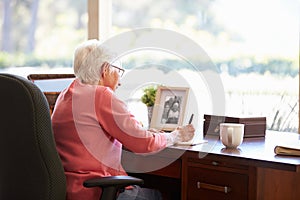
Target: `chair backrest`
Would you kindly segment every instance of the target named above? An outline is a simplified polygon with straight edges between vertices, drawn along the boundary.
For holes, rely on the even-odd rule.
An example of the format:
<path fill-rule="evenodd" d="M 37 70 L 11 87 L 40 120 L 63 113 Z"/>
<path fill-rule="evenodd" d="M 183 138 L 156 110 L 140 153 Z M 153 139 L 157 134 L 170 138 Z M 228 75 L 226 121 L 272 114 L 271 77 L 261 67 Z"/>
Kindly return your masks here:
<path fill-rule="evenodd" d="M 6 74 L 0 74 L 0 106 L 1 104 L 0 116 L 0 200 L 10 199 L 17 200 L 21 199 L 40 200 L 64 200 L 66 197 L 66 182 L 63 168 L 60 159 L 56 150 L 52 129 L 48 103 L 45 97 L 39 88 L 29 81 L 24 78 L 18 76 Z"/>

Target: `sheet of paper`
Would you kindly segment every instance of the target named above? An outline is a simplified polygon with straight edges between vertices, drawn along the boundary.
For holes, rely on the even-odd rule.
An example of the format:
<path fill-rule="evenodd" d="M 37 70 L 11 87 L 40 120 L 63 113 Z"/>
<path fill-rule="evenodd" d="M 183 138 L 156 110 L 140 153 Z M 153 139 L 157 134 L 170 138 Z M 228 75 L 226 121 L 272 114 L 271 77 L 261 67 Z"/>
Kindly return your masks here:
<path fill-rule="evenodd" d="M 209 142 L 206 140 L 200 139 L 202 140 L 193 140 L 185 142 L 179 142 L 174 145 L 178 146 L 193 146 L 205 143 Z"/>

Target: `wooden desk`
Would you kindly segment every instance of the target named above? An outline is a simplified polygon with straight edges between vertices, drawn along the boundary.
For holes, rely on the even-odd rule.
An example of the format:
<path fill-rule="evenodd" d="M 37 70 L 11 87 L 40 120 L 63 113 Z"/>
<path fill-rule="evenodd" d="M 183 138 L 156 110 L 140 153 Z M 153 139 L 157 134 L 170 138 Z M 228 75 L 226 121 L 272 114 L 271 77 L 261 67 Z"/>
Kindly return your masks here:
<path fill-rule="evenodd" d="M 276 156 L 273 151 L 276 144 L 283 142 L 297 141 L 300 137 L 299 134 L 281 133 L 268 131 L 265 138 L 250 138 L 244 139 L 243 144 L 236 150 L 227 150 L 221 143 L 218 138 L 214 136 L 206 137 L 208 143 L 190 147 L 171 147 L 157 154 L 150 156 L 149 160 L 153 162 L 167 160 L 165 163 L 172 163 L 163 168 L 152 171 L 142 172 L 133 175 L 140 175 L 150 181 L 153 187 L 161 189 L 166 199 L 186 199 L 190 200 L 197 199 L 261 199 L 265 200 L 300 199 L 300 157 Z M 174 195 L 174 190 L 180 190 L 175 198 Z M 144 156 L 142 163 L 148 166 Z M 169 182 L 160 181 L 160 179 L 168 179 Z M 170 186 L 165 186 L 167 182 Z"/>

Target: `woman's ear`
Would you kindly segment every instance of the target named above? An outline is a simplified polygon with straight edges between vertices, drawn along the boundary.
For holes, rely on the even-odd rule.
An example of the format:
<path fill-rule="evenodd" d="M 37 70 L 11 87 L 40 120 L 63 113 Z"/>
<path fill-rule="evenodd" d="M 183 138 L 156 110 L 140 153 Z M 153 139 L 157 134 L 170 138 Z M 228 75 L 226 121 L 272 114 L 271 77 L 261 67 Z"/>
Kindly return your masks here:
<path fill-rule="evenodd" d="M 105 77 L 109 70 L 110 64 L 108 62 L 104 62 L 102 66 L 102 68 L 101 77 Z"/>

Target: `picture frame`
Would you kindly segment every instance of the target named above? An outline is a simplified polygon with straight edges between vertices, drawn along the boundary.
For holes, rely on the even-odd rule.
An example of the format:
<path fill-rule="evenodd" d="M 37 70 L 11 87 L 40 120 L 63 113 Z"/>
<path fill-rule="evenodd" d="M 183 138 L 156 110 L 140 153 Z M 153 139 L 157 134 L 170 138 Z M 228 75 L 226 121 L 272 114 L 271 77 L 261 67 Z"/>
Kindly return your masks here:
<path fill-rule="evenodd" d="M 150 128 L 153 128 L 164 131 L 173 131 L 177 127 L 182 125 L 183 119 L 185 115 L 185 111 L 189 92 L 189 88 L 185 87 L 176 87 L 158 86 L 157 88 L 156 97 L 150 124 Z"/>

